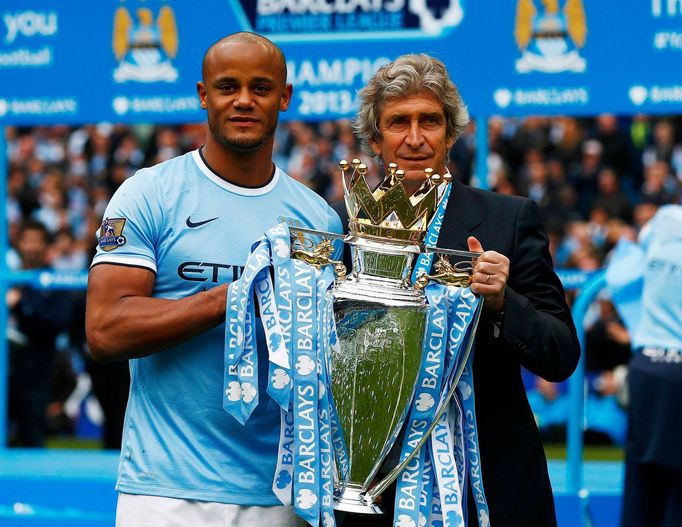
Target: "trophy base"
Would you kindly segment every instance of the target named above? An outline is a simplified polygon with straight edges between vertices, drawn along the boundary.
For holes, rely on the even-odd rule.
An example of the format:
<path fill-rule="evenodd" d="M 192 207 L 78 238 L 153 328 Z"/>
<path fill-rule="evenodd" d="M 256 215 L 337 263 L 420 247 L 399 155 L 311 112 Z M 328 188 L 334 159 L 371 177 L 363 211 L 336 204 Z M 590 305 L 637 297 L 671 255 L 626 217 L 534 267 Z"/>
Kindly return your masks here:
<path fill-rule="evenodd" d="M 340 511 L 364 514 L 384 514 L 378 504 L 368 501 L 366 492 L 358 485 L 349 484 L 345 486 L 335 488 L 333 508 Z"/>

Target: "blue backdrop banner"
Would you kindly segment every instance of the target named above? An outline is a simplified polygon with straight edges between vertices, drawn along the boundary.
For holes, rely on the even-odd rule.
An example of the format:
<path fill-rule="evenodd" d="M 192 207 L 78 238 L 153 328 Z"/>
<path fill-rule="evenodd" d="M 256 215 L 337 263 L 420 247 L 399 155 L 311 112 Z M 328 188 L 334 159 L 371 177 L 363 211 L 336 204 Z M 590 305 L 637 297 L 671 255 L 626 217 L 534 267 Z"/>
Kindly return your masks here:
<path fill-rule="evenodd" d="M 471 0 L 205 0 L 201 2 L 149 0 L 115 0 L 55 2 L 51 0 L 4 0 L 0 8 L 0 124 L 93 122 L 102 120 L 126 122 L 179 122 L 204 120 L 194 86 L 200 78 L 202 53 L 213 42 L 232 31 L 245 30 L 260 32 L 281 45 L 288 59 L 289 77 L 295 88 L 294 102 L 283 118 L 312 120 L 353 116 L 356 92 L 379 66 L 403 53 L 424 51 L 444 60 L 473 115 L 573 114 L 584 115 L 607 111 L 617 113 L 674 113 L 682 111 L 682 2 L 675 0 L 641 0 L 624 3 L 618 0 L 493 0 L 485 3 Z"/>

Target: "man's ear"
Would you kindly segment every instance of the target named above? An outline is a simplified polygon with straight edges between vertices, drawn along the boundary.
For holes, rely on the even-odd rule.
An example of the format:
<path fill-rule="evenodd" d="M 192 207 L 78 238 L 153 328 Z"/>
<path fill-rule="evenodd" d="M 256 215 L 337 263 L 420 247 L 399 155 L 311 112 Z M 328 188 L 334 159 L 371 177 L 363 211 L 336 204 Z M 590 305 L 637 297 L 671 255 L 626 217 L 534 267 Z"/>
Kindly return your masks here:
<path fill-rule="evenodd" d="M 286 84 L 281 96 L 280 107 L 280 111 L 286 111 L 288 108 L 291 101 L 292 96 L 293 92 L 293 88 L 292 84 Z"/>
<path fill-rule="evenodd" d="M 206 100 L 206 90 L 203 82 L 199 81 L 196 86 L 197 92 L 200 99 L 201 108 L 203 109 L 207 109 Z"/>
<path fill-rule="evenodd" d="M 381 145 L 378 139 L 374 138 L 372 138 L 367 141 L 375 154 L 376 155 L 381 158 L 382 148 L 381 150 Z"/>

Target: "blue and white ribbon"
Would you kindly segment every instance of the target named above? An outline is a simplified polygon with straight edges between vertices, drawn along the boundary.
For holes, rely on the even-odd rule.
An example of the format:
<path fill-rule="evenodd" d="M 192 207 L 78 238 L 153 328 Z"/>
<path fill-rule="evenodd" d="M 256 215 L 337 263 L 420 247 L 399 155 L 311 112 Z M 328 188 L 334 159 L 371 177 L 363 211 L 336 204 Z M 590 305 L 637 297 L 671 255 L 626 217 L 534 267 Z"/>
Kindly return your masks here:
<path fill-rule="evenodd" d="M 400 458 L 402 462 L 414 456 L 401 473 L 397 482 L 395 503 L 394 526 L 399 527 L 408 524 L 418 525 L 420 509 L 419 505 L 424 483 L 424 469 L 428 448 L 421 448 L 415 455 L 414 453 L 434 419 L 441 394 L 446 351 L 448 322 L 447 317 L 447 307 L 445 301 L 445 286 L 431 282 L 425 289 L 429 307 L 423 344 L 423 351 L 415 393 L 408 421 Z"/>
<path fill-rule="evenodd" d="M 467 521 L 467 506 L 468 478 L 466 477 L 467 471 L 466 451 L 464 435 L 463 413 L 459 398 L 456 395 L 451 402 L 448 409 L 448 416 L 450 429 L 453 434 L 454 456 L 457 472 L 458 480 L 460 484 L 462 500 L 462 506 L 465 525 Z"/>
<path fill-rule="evenodd" d="M 464 504 L 466 500 L 466 496 L 463 491 L 454 453 L 454 434 L 450 426 L 449 412 L 447 411 L 440 416 L 432 433 L 430 442 L 434 468 L 435 480 L 441 500 L 441 513 L 446 519 L 447 525 L 458 526 L 463 524 L 464 514 Z"/>
<path fill-rule="evenodd" d="M 293 323 L 292 334 L 292 344 L 294 361 L 293 370 L 294 455 L 294 511 L 311 525 L 316 525 L 320 515 L 320 504 L 319 493 L 320 489 L 318 400 L 319 384 L 317 357 L 317 342 L 319 335 L 317 330 L 316 273 L 315 269 L 297 260 L 292 260 L 293 276 L 292 284 L 294 308 L 296 313 Z"/>
<path fill-rule="evenodd" d="M 480 459 L 480 453 L 476 421 L 473 379 L 473 357 L 470 356 L 457 387 L 458 396 L 462 403 L 464 415 L 464 434 L 466 446 L 469 483 L 476 507 L 479 527 L 488 527 L 490 523 L 489 509 L 487 503 L 483 483 Z"/>
<path fill-rule="evenodd" d="M 289 411 L 291 395 L 291 370 L 290 366 L 291 344 L 291 331 L 293 319 L 293 312 L 291 278 L 291 272 L 289 254 L 289 230 L 286 224 L 282 224 L 270 229 L 265 235 L 270 242 L 273 271 L 275 278 L 274 290 L 276 313 L 276 321 L 272 325 L 272 334 L 268 339 L 269 351 L 274 347 L 283 347 L 283 349 L 270 355 L 267 392 L 274 401 L 278 403 L 284 413 Z"/>
<path fill-rule="evenodd" d="M 332 433 L 331 379 L 329 375 L 329 355 L 333 314 L 333 298 L 329 289 L 334 280 L 334 274 L 328 265 L 317 277 L 317 292 L 318 334 L 322 336 L 318 341 L 317 359 L 318 363 L 319 403 L 318 407 L 320 467 L 320 480 L 321 518 L 323 526 L 334 526 L 333 491 L 334 451 L 333 446 Z"/>
<path fill-rule="evenodd" d="M 266 239 L 254 244 L 241 278 L 230 285 L 227 296 L 225 335 L 225 367 L 223 401 L 223 408 L 238 421 L 244 424 L 258 404 L 258 373 L 257 350 L 255 335 L 255 310 L 252 300 L 254 282 L 258 280 L 262 273 L 270 264 L 270 248 Z"/>
<path fill-rule="evenodd" d="M 288 410 L 281 409 L 280 426 L 280 434 L 275 475 L 272 487 L 273 492 L 278 499 L 285 505 L 291 505 L 293 488 L 294 456 L 294 415 L 292 410 L 289 406 Z"/>
<path fill-rule="evenodd" d="M 290 240 L 288 226 L 281 224 L 267 232 L 265 237 L 253 246 L 242 278 L 231 285 L 228 291 L 225 347 L 226 410 L 243 423 L 253 410 L 243 399 L 241 385 L 253 371 L 257 382 L 257 364 L 255 360 L 254 295 L 258 304 L 268 348 L 269 376 L 267 392 L 281 408 L 281 424 L 276 471 L 273 482 L 273 492 L 284 505 L 293 505 L 296 513 L 312 526 L 334 527 L 333 500 L 334 469 L 338 466 L 341 473 L 348 472 L 348 458 L 330 390 L 329 354 L 333 344 L 338 345 L 334 323 L 332 299 L 330 289 L 335 277 L 330 267 L 319 271 L 300 261 L 290 259 Z M 230 399 L 229 387 L 240 387 Z"/>
<path fill-rule="evenodd" d="M 446 184 L 441 201 L 431 222 L 425 236 L 424 244 L 428 247 L 436 247 L 437 244 L 452 186 L 451 184 Z M 416 283 L 416 279 L 423 273 L 428 273 L 431 269 L 434 253 L 421 253 L 418 257 L 411 277 L 412 283 Z"/>
<path fill-rule="evenodd" d="M 467 288 L 450 288 L 437 284 L 429 284 L 425 290 L 429 304 L 429 311 L 424 341 L 421 368 L 401 453 L 401 460 L 407 460 L 430 427 L 434 427 L 430 439 L 409 462 L 397 479 L 394 526 L 420 525 L 454 527 L 465 525 L 467 486 L 471 486 L 475 493 L 479 525 L 489 527 L 488 509 L 482 484 L 473 401 L 473 379 L 471 372 L 473 354 L 469 353 L 466 363 L 461 363 L 473 344 L 474 333 L 481 307 L 479 299 Z M 463 372 L 451 401 L 446 404 L 447 395 L 451 391 L 459 369 Z M 418 404 L 424 409 L 430 405 L 432 398 L 435 402 L 427 413 L 419 412 Z M 443 410 L 435 423 L 437 407 Z M 418 491 L 419 500 L 412 499 Z"/>
<path fill-rule="evenodd" d="M 419 503 L 419 521 L 418 525 L 426 525 L 430 516 L 434 487 L 433 480 L 434 479 L 432 457 L 430 451 L 430 443 L 426 442 L 423 447 L 426 451 L 424 465 L 422 472 L 422 488 Z"/>

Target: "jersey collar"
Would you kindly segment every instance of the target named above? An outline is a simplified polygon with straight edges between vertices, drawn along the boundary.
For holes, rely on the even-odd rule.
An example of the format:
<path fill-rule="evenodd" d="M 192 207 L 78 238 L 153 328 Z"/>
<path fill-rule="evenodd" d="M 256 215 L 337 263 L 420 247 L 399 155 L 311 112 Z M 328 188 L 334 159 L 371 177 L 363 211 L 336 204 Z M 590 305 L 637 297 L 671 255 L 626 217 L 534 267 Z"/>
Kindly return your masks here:
<path fill-rule="evenodd" d="M 224 189 L 233 193 L 246 196 L 258 196 L 266 194 L 273 190 L 277 184 L 281 174 L 279 167 L 275 167 L 275 173 L 269 182 L 265 186 L 255 188 L 247 187 L 243 187 L 227 181 L 223 179 L 216 174 L 206 165 L 197 149 L 191 153 L 195 162 L 203 174 L 214 183 Z"/>

